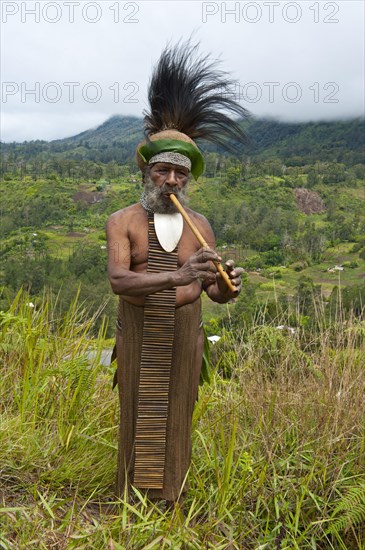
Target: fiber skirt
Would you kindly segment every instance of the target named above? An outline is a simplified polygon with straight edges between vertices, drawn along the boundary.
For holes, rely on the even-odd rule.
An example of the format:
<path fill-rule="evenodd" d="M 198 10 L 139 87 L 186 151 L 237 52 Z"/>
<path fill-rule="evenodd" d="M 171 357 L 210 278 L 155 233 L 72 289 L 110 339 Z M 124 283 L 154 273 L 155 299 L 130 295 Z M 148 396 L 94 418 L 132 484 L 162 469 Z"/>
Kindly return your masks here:
<path fill-rule="evenodd" d="M 185 478 L 191 461 L 191 429 L 193 410 L 197 398 L 201 365 L 201 348 L 198 343 L 200 331 L 201 305 L 200 297 L 195 302 L 176 308 L 173 354 L 170 376 L 166 441 L 166 451 L 163 489 L 151 489 L 147 490 L 149 498 L 162 498 L 168 500 L 175 500 L 188 489 Z M 135 435 L 138 406 L 138 394 L 143 333 L 144 311 L 143 307 L 133 305 L 120 299 L 117 336 L 117 356 L 118 368 L 117 375 L 120 405 L 120 416 L 117 479 L 117 494 L 123 496 L 133 483 Z"/>

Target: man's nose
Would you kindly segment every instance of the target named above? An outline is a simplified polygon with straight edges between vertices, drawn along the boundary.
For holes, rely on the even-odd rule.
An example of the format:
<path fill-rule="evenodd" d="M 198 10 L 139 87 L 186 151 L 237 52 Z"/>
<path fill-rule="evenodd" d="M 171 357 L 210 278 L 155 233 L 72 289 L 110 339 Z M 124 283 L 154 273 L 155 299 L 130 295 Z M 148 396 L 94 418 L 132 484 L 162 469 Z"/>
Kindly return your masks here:
<path fill-rule="evenodd" d="M 167 175 L 165 183 L 171 186 L 173 186 L 177 185 L 177 179 L 175 170 L 172 169 L 171 171 L 170 169 Z"/>

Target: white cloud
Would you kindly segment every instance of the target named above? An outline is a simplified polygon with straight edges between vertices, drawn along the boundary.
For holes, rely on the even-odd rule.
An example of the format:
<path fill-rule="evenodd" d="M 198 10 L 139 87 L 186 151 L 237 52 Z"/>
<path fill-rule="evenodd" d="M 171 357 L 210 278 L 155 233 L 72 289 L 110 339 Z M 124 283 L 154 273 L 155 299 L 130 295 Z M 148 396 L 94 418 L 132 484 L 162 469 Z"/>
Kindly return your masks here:
<path fill-rule="evenodd" d="M 244 2 L 148 1 L 128 2 L 79 0 L 71 3 L 61 0 L 57 2 L 2 1 L 2 10 L 2 137 L 4 141 L 31 139 L 52 139 L 73 135 L 96 125 L 115 113 L 141 115 L 146 105 L 146 89 L 153 64 L 168 41 L 174 42 L 194 32 L 194 38 L 201 41 L 201 51 L 222 59 L 222 67 L 232 72 L 239 84 L 243 104 L 257 116 L 271 116 L 286 120 L 332 119 L 364 115 L 364 80 L 363 27 L 364 3 L 359 1 L 313 2 L 268 1 Z M 35 16 L 29 10 L 38 11 Z"/>

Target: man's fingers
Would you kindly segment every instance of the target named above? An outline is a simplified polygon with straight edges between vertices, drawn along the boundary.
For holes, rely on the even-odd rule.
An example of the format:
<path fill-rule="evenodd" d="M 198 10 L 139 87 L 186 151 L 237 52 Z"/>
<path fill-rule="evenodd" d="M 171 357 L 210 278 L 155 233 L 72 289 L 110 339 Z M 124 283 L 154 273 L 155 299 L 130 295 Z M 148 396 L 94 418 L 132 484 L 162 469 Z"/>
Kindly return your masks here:
<path fill-rule="evenodd" d="M 201 262 L 196 264 L 194 267 L 197 271 L 210 272 L 215 273 L 216 271 L 215 267 L 214 267 L 210 261 L 205 261 L 207 262 Z"/>
<path fill-rule="evenodd" d="M 220 256 L 213 250 L 208 247 L 204 247 L 197 251 L 197 256 L 202 258 L 204 262 L 205 261 L 216 261 L 220 262 L 222 260 Z"/>
<path fill-rule="evenodd" d="M 232 276 L 233 272 L 229 273 L 228 273 L 230 280 L 235 286 L 239 286 L 240 285 L 242 281 L 241 282 L 241 277 L 236 275 L 233 275 L 233 278 Z M 224 280 L 223 279 L 223 278 L 219 272 L 217 272 L 217 278 Z"/>
<path fill-rule="evenodd" d="M 232 271 L 228 272 L 230 278 L 232 279 L 236 278 L 240 278 L 240 277 L 244 271 L 244 269 L 242 268 L 234 268 Z"/>
<path fill-rule="evenodd" d="M 196 279 L 204 280 L 205 281 L 210 282 L 214 282 L 216 279 L 216 274 L 208 270 L 202 270 L 196 272 Z"/>

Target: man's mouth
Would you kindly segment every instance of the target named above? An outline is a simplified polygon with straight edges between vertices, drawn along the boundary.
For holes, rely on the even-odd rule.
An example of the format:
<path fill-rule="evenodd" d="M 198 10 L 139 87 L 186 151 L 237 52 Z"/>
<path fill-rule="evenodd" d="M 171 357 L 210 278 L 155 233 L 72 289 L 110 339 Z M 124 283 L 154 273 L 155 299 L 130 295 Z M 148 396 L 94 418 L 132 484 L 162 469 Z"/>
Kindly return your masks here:
<path fill-rule="evenodd" d="M 170 204 L 172 204 L 170 197 L 170 193 L 163 193 L 161 196 L 161 198 L 166 209 Z"/>

